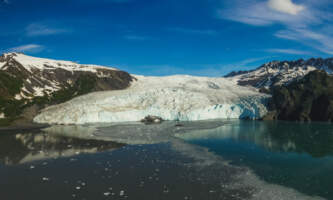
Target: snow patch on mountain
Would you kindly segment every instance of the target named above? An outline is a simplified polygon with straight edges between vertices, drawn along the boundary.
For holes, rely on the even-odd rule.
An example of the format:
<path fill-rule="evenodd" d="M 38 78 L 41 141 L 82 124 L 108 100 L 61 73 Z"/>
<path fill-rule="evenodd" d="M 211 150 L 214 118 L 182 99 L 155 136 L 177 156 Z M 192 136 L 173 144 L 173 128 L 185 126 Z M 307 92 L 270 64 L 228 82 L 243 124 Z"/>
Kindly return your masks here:
<path fill-rule="evenodd" d="M 235 83 L 224 78 L 216 78 L 185 76 L 149 77 L 132 75 L 138 80 L 135 80 L 128 89 L 114 91 L 94 93 L 79 97 L 65 103 L 47 108 L 33 120 L 39 123 L 62 124 L 76 124 L 112 122 L 138 121 L 149 115 L 159 116 L 166 120 L 177 120 L 186 121 L 201 120 L 223 118 L 246 118 L 255 119 L 260 118 L 267 113 L 265 104 L 270 95 L 261 94 L 255 89 L 251 87 L 244 87 L 236 85 Z"/>
<path fill-rule="evenodd" d="M 308 60 L 286 61 L 275 61 L 267 63 L 254 70 L 247 71 L 233 72 L 227 75 L 226 78 L 240 85 L 250 85 L 259 88 L 265 87 L 270 88 L 275 86 L 286 85 L 295 80 L 301 79 L 306 75 L 312 71 L 317 70 L 323 70 L 332 75 L 333 69 L 333 58 L 326 59 L 316 58 L 318 59 L 313 58 Z"/>
<path fill-rule="evenodd" d="M 4 54 L 4 57 L 11 57 L 25 67 L 28 71 L 32 72 L 32 69 L 40 69 L 38 70 L 53 69 L 58 68 L 63 69 L 69 71 L 88 71 L 96 73 L 98 68 L 99 69 L 106 69 L 116 70 L 118 69 L 113 68 L 95 65 L 91 65 L 79 64 L 74 62 L 68 61 L 56 60 L 41 58 L 33 57 L 18 53 L 7 53 L 9 54 Z"/>
<path fill-rule="evenodd" d="M 7 62 L 0 62 L 0 70 L 3 68 L 6 63 Z"/>
<path fill-rule="evenodd" d="M 114 68 L 107 67 L 96 65 L 84 65 L 69 61 L 56 60 L 34 57 L 19 53 L 7 53 L 0 56 L 0 70 L 22 82 L 21 90 L 18 94 L 23 99 L 31 99 L 37 96 L 45 96 L 45 94 L 50 95 L 55 92 L 73 86 L 80 77 L 86 77 L 88 76 L 97 78 L 96 90 L 105 90 L 123 88 L 123 83 L 131 80 L 130 75 L 127 73 Z"/>
<path fill-rule="evenodd" d="M 285 85 L 298 78 L 301 78 L 308 74 L 308 73 L 312 71 L 317 70 L 317 68 L 310 66 L 305 67 L 301 66 L 290 68 L 287 65 L 283 68 L 277 68 L 263 67 L 253 71 L 243 74 L 228 78 L 232 81 L 241 85 L 252 85 L 259 88 L 264 87 L 268 88 L 272 86 Z"/>

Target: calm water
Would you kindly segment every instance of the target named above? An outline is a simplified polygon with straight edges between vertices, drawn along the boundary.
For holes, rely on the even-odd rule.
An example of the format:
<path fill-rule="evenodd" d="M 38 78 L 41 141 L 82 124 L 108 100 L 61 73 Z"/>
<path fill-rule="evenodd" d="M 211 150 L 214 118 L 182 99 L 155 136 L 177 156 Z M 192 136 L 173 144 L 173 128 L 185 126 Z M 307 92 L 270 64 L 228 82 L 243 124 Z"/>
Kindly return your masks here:
<path fill-rule="evenodd" d="M 168 122 L 158 125 L 126 124 L 117 124 L 85 126 L 54 126 L 41 131 L 22 133 L 0 133 L 0 200 L 41 199 L 88 199 L 141 199 L 145 200 L 168 199 L 196 199 L 200 200 L 233 199 L 333 199 L 333 125 L 321 123 L 305 124 L 280 122 L 275 123 L 244 121 L 205 121 L 181 123 Z"/>

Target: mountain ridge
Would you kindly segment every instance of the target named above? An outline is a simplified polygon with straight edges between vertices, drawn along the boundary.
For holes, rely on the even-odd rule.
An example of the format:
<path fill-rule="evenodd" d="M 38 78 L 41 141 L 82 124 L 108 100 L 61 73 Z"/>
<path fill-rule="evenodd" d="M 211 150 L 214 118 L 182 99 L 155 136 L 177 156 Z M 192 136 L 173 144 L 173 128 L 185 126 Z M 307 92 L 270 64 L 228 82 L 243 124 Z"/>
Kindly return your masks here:
<path fill-rule="evenodd" d="M 74 62 L 32 57 L 19 53 L 10 53 L 0 56 L 0 125 L 22 124 L 26 122 L 31 123 L 36 116 L 43 110 L 51 106 L 61 104 L 71 100 L 76 97 L 98 91 L 105 91 L 120 90 L 119 94 L 125 94 L 126 98 L 136 98 L 138 104 L 136 108 L 140 108 L 145 101 L 144 113 L 135 119 L 143 118 L 147 114 L 162 114 L 167 119 L 203 119 L 222 115 L 224 116 L 258 118 L 258 106 L 263 107 L 268 97 L 257 92 L 267 90 L 274 95 L 271 90 L 280 86 L 285 86 L 291 83 L 302 79 L 312 71 L 323 70 L 329 73 L 333 73 L 333 58 L 324 59 L 320 58 L 302 59 L 294 61 L 274 61 L 266 63 L 255 69 L 247 71 L 232 72 L 222 78 L 213 78 L 182 75 L 163 77 L 148 77 L 130 74 L 121 70 L 104 66 L 79 64 Z M 181 101 L 186 103 L 186 99 L 180 101 L 186 94 L 195 100 L 200 97 L 203 101 L 193 105 L 199 106 L 203 113 L 191 113 L 191 108 L 185 105 L 180 105 Z M 236 94 L 238 90 L 243 92 L 236 101 L 227 100 L 215 92 L 219 91 L 227 95 Z M 166 105 L 173 105 L 172 110 L 177 108 L 180 112 L 170 113 L 165 111 L 161 112 L 157 108 L 162 108 Z M 119 120 L 126 120 L 127 115 L 119 115 Z M 115 102 L 121 105 L 123 100 L 119 97 Z M 201 105 L 207 101 L 208 107 Z M 129 91 L 133 92 L 138 96 L 132 95 Z M 164 102 L 163 98 L 170 99 Z M 244 95 L 251 92 L 250 96 Z M 118 111 L 120 108 L 112 108 Z M 119 93 L 108 93 L 115 95 Z M 39 120 L 45 122 L 48 120 Z"/>
<path fill-rule="evenodd" d="M 23 115 L 25 119 L 28 115 L 29 120 L 37 114 L 39 110 L 47 106 L 64 102 L 77 96 L 96 91 L 100 91 L 124 89 L 129 86 L 133 78 L 129 73 L 113 68 L 94 65 L 83 65 L 68 61 L 60 61 L 56 60 L 32 57 L 19 53 L 8 53 L 0 56 L 0 120 L 6 125 L 19 118 Z M 30 114 L 25 114 L 27 109 Z"/>
<path fill-rule="evenodd" d="M 276 86 L 286 85 L 294 80 L 302 78 L 310 72 L 316 70 L 323 70 L 330 74 L 333 72 L 333 58 L 329 58 L 325 59 L 321 58 L 311 58 L 306 60 L 302 59 L 297 60 L 293 61 L 272 61 L 264 64 L 255 69 L 246 71 L 233 71 L 223 77 L 233 80 L 238 84 L 245 86 L 249 85 L 258 88 L 265 88 L 269 89 Z"/>

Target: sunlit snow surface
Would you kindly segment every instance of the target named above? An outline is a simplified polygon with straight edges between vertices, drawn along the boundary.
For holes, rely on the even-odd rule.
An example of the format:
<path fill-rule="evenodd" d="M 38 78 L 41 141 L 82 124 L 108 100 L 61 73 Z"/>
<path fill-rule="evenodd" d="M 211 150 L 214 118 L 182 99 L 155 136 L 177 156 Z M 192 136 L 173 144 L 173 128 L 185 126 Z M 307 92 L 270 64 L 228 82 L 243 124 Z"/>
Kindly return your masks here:
<path fill-rule="evenodd" d="M 41 70 L 50 69 L 57 69 L 55 68 L 63 69 L 69 71 L 81 71 L 98 72 L 95 70 L 100 69 L 116 70 L 117 69 L 113 68 L 95 65 L 81 64 L 69 61 L 56 60 L 41 58 L 33 57 L 18 53 L 17 54 L 16 52 L 14 57 L 12 53 L 4 54 L 5 57 L 10 56 L 13 56 L 14 58 L 20 64 L 29 71 L 32 71 L 32 69 L 37 69 Z M 1 61 L 0 64 L 0 70 L 2 66 L 2 65 Z"/>
<path fill-rule="evenodd" d="M 200 121 L 194 122 L 167 122 L 157 125 L 144 125 L 139 123 L 86 126 L 53 126 L 44 130 L 47 134 L 61 135 L 98 140 L 118 142 L 137 146 L 141 144 L 143 149 L 149 144 L 168 144 L 173 152 L 177 152 L 178 156 L 170 158 L 169 162 L 184 163 L 180 165 L 178 170 L 186 168 L 186 177 L 192 179 L 194 184 L 197 182 L 210 185 L 211 189 L 210 194 L 216 196 L 212 199 L 230 199 L 279 200 L 293 200 L 300 199 L 300 200 L 321 199 L 322 198 L 304 195 L 293 189 L 265 182 L 259 179 L 251 170 L 246 167 L 237 167 L 229 164 L 227 160 L 203 147 L 185 142 L 182 138 L 194 137 L 201 137 L 197 134 L 200 132 L 202 137 L 213 134 L 222 127 L 229 124 L 234 123 L 234 121 Z M 190 194 L 187 199 L 198 199 Z M 153 175 L 151 177 L 154 181 L 158 176 Z M 181 160 L 177 161 L 177 159 L 181 154 Z M 158 175 L 158 170 L 152 174 Z M 136 160 L 136 156 L 130 158 Z M 157 178 L 156 184 L 160 184 Z M 157 161 L 154 165 L 158 165 Z M 213 187 L 211 183 L 215 184 Z M 130 196 L 132 194 L 126 193 Z"/>
<path fill-rule="evenodd" d="M 66 103 L 50 107 L 46 109 L 33 120 L 39 123 L 64 124 L 78 124 L 93 123 L 120 122 L 139 121 L 148 115 L 152 115 L 161 117 L 166 120 L 192 121 L 196 120 L 219 119 L 234 119 L 245 118 L 256 119 L 262 117 L 267 111 L 265 105 L 269 96 L 258 92 L 254 88 L 238 86 L 233 82 L 224 78 L 216 78 L 184 76 L 152 77 L 136 76 L 136 79 L 128 89 L 115 91 L 103 92 L 94 93 L 76 98 Z"/>

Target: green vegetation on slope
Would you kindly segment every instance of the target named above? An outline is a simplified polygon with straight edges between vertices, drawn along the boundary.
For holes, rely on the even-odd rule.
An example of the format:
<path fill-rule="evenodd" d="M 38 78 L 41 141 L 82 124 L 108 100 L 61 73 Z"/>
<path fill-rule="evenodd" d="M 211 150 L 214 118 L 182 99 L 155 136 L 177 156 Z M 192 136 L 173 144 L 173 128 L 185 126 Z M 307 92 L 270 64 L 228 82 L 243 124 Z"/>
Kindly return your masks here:
<path fill-rule="evenodd" d="M 7 73 L 3 71 L 0 71 L 0 86 L 1 98 L 5 98 L 11 96 L 15 96 L 15 94 L 19 93 L 23 85 L 23 81 L 22 80 L 12 76 Z"/>
<path fill-rule="evenodd" d="M 53 104 L 57 104 L 65 102 L 77 96 L 83 95 L 88 93 L 93 92 L 96 86 L 97 79 L 95 76 L 89 75 L 81 75 L 76 81 L 74 85 L 69 87 L 65 89 L 63 89 L 53 93 L 51 97 L 50 96 L 47 103 L 53 105 Z"/>
<path fill-rule="evenodd" d="M 0 126 L 8 126 L 15 120 L 19 118 L 23 111 L 25 109 L 31 106 L 36 105 L 41 109 L 49 105 L 53 105 L 63 103 L 75 97 L 89 93 L 94 91 L 96 86 L 97 80 L 96 76 L 90 75 L 81 75 L 76 81 L 73 86 L 68 86 L 68 87 L 55 92 L 50 95 L 46 95 L 42 97 L 35 97 L 30 100 L 17 100 L 14 98 L 16 94 L 18 94 L 23 84 L 22 82 L 10 76 L 4 72 L 0 72 L 0 89 L 1 93 L 0 100 L 0 112 L 4 113 L 6 118 L 0 120 Z"/>
<path fill-rule="evenodd" d="M 21 88 L 23 84 L 22 80 L 12 76 L 5 72 L 1 71 L 0 72 L 0 112 L 5 114 L 6 118 L 2 119 L 0 119 L 0 126 L 7 126 L 21 114 L 21 106 L 24 105 L 24 101 L 20 100 L 16 100 L 14 99 L 15 95 L 19 93 Z"/>

